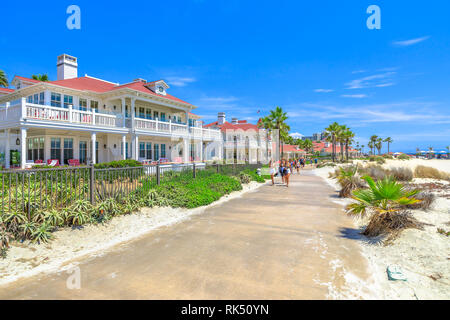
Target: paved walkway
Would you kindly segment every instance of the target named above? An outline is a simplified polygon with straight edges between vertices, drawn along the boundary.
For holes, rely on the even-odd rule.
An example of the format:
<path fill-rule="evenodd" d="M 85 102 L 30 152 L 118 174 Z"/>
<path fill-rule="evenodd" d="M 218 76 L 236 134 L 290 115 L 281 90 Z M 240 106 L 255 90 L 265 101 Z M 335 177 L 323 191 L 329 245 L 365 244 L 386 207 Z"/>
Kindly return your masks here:
<path fill-rule="evenodd" d="M 1 299 L 175 299 L 321 299 L 337 297 L 336 293 L 348 293 L 347 282 L 348 278 L 366 279 L 366 261 L 362 258 L 357 241 L 345 236 L 347 228 L 351 230 L 352 224 L 339 205 L 333 202 L 335 193 L 323 180 L 307 171 L 303 171 L 301 176 L 292 176 L 291 187 L 266 185 L 239 198 L 209 209 L 202 214 L 182 223 L 153 232 L 143 238 L 117 247 L 101 256 L 94 257 L 80 261 L 81 279 L 81 290 L 70 290 L 66 288 L 67 273 L 45 275 L 19 281 L 7 287 L 0 288 Z M 353 276 L 344 278 L 349 272 Z"/>

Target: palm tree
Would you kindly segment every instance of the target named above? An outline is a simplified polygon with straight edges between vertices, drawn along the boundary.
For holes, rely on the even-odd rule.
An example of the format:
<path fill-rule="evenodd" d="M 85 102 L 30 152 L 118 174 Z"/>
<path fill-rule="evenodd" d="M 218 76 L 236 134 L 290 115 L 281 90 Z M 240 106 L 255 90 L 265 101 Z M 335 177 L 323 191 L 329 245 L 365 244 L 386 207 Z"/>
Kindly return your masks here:
<path fill-rule="evenodd" d="M 378 138 L 376 141 L 375 146 L 378 151 L 378 155 L 381 155 L 381 152 L 383 140 L 382 138 Z"/>
<path fill-rule="evenodd" d="M 270 118 L 266 116 L 267 117 L 263 117 L 257 124 L 259 128 L 261 128 L 265 129 L 266 133 L 266 157 L 268 160 L 269 156 L 269 137 L 273 128 L 273 124 Z"/>
<path fill-rule="evenodd" d="M 341 160 L 343 163 L 344 159 L 344 153 L 345 137 L 345 133 L 347 129 L 348 129 L 346 125 L 341 125 L 338 132 L 337 137 L 340 147 Z"/>
<path fill-rule="evenodd" d="M 447 159 L 450 159 L 450 146 L 448 146 L 446 147 L 447 151 Z"/>
<path fill-rule="evenodd" d="M 8 87 L 9 83 L 8 85 L 8 80 L 6 75 L 4 71 L 2 70 L 0 70 L 0 87 Z"/>
<path fill-rule="evenodd" d="M 433 147 L 430 147 L 428 148 L 429 152 L 429 159 L 433 158 L 431 157 L 434 156 L 432 152 L 433 151 Z"/>
<path fill-rule="evenodd" d="M 46 74 L 39 74 L 37 75 L 32 75 L 32 79 L 37 80 L 43 82 L 48 82 L 49 80 L 48 75 Z"/>
<path fill-rule="evenodd" d="M 347 127 L 346 126 L 345 131 L 344 130 L 341 134 L 344 141 L 345 148 L 346 152 L 346 159 L 348 162 L 349 156 L 349 147 L 353 141 L 353 139 L 355 136 L 355 134 Z"/>
<path fill-rule="evenodd" d="M 373 156 L 374 152 L 375 144 L 377 141 L 378 137 L 377 135 L 373 135 L 371 136 L 369 141 L 372 142 L 369 145 L 369 146 L 371 149 L 371 153 Z"/>
<path fill-rule="evenodd" d="M 390 137 L 386 137 L 388 138 L 384 139 L 384 143 L 385 141 L 388 145 L 388 155 L 390 152 L 390 144 L 393 143 L 393 139 Z"/>
<path fill-rule="evenodd" d="M 362 145 L 361 148 L 361 152 L 364 153 L 364 151 L 365 145 Z"/>
<path fill-rule="evenodd" d="M 281 144 L 281 157 L 282 159 L 284 155 L 283 144 L 284 139 L 286 139 L 286 134 L 284 134 L 290 130 L 290 129 L 288 125 L 287 126 L 286 121 L 288 118 L 287 113 L 282 110 L 283 109 L 277 106 L 275 110 L 271 110 L 269 116 L 268 116 L 270 120 L 273 124 L 273 129 L 278 130 L 279 130 L 279 137 L 280 137 L 278 146 L 277 147 L 279 152 L 280 148 L 280 142 Z"/>
<path fill-rule="evenodd" d="M 379 214 L 394 212 L 398 212 L 403 206 L 415 204 L 420 201 L 414 198 L 421 190 L 410 190 L 400 183 L 396 182 L 392 176 L 388 176 L 383 179 L 376 182 L 369 176 L 364 176 L 363 178 L 369 186 L 369 189 L 360 189 L 353 192 L 353 199 L 358 201 L 347 206 L 347 211 L 352 214 L 357 214 L 362 216 L 366 214 L 368 209 L 372 209 Z"/>
<path fill-rule="evenodd" d="M 313 144 L 311 140 L 307 139 L 303 141 L 303 149 L 307 152 L 311 152 L 313 148 Z"/>
<path fill-rule="evenodd" d="M 335 162 L 336 154 L 335 146 L 337 138 L 338 132 L 339 134 L 340 125 L 336 122 L 334 122 L 325 129 L 325 137 L 327 141 L 331 142 L 332 146 L 332 161 Z"/>

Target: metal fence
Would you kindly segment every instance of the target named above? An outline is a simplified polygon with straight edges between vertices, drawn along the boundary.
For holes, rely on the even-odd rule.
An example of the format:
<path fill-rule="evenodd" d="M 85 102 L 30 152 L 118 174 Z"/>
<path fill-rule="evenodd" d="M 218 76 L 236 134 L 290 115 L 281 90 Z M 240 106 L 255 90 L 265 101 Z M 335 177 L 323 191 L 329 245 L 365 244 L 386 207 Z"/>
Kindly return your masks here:
<path fill-rule="evenodd" d="M 92 166 L 88 167 L 71 167 L 43 169 L 0 171 L 0 214 L 11 211 L 25 213 L 30 216 L 33 211 L 37 210 L 60 209 L 68 207 L 77 200 L 86 200 L 94 204 L 105 199 L 125 197 L 133 193 L 145 193 L 156 186 L 170 181 L 177 177 L 195 178 L 199 175 L 204 176 L 217 173 L 225 175 L 236 175 L 246 169 L 256 169 L 262 166 L 255 164 L 215 164 L 209 165 L 202 164 L 189 164 L 147 165 L 136 167 L 97 169 Z"/>

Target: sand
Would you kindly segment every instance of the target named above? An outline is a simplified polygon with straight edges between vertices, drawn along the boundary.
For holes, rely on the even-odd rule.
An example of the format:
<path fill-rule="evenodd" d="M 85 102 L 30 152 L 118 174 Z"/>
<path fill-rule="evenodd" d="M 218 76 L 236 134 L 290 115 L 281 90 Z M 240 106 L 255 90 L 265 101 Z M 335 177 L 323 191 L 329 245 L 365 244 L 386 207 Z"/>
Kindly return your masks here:
<path fill-rule="evenodd" d="M 424 231 L 413 229 L 405 230 L 391 245 L 385 246 L 381 241 L 377 242 L 360 235 L 360 241 L 363 254 L 367 258 L 375 283 L 375 287 L 378 291 L 378 296 L 384 299 L 450 299 L 450 238 L 436 232 L 438 227 L 450 231 L 450 199 L 439 197 L 442 193 L 436 192 L 437 198 L 430 211 L 415 210 L 411 211 L 414 217 L 420 221 L 431 225 L 424 227 Z M 450 172 L 450 161 L 440 160 L 423 160 L 415 159 L 410 161 L 390 160 L 383 167 L 409 167 L 413 169 L 418 165 L 423 165 L 433 167 L 442 171 Z M 403 270 L 407 278 L 406 282 L 388 280 L 386 270 L 388 266 L 394 264 L 399 265 Z M 322 168 L 314 170 L 315 174 L 322 177 L 338 191 L 339 187 L 334 180 L 328 178 L 328 174 L 335 168 Z M 363 230 L 367 223 L 367 219 L 360 219 L 354 218 L 355 227 Z M 428 179 L 414 179 L 412 183 L 419 183 L 438 182 L 444 184 L 449 184 L 445 181 Z M 347 199 L 337 200 L 344 206 L 352 200 Z"/>
<path fill-rule="evenodd" d="M 54 238 L 48 244 L 34 244 L 27 241 L 23 243 L 13 243 L 5 259 L 0 259 L 0 286 L 8 283 L 41 273 L 47 273 L 66 270 L 71 265 L 71 261 L 87 256 L 101 256 L 107 251 L 122 243 L 137 239 L 154 230 L 163 227 L 172 225 L 188 219 L 194 215 L 201 214 L 207 208 L 215 206 L 230 200 L 238 198 L 247 192 L 254 191 L 264 184 L 253 182 L 243 186 L 243 190 L 234 192 L 207 206 L 194 209 L 156 208 L 144 208 L 138 213 L 116 217 L 104 224 L 94 225 L 87 225 L 79 229 L 65 228 L 53 233 Z"/>

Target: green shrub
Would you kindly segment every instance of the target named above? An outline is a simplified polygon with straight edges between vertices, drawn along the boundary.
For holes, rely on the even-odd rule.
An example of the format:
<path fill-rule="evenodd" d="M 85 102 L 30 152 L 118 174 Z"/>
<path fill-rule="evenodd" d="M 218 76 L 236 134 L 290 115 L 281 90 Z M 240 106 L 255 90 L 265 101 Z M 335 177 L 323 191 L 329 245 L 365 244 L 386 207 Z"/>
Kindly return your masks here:
<path fill-rule="evenodd" d="M 405 154 L 400 154 L 397 158 L 397 159 L 402 160 L 410 160 L 411 158 L 411 157 Z"/>
<path fill-rule="evenodd" d="M 223 196 L 232 192 L 242 190 L 242 187 L 238 179 L 234 177 L 225 176 L 220 174 L 214 174 L 204 177 L 198 175 L 196 179 L 184 179 L 182 176 L 176 179 L 154 187 L 149 194 L 149 200 L 150 204 L 160 206 L 162 204 L 173 207 L 194 208 L 201 206 L 207 205 L 219 199 Z"/>
<path fill-rule="evenodd" d="M 126 160 L 112 161 L 111 162 L 95 164 L 94 167 L 97 169 L 116 168 L 136 167 L 138 167 L 142 166 L 142 163 L 138 161 L 130 159 Z"/>
<path fill-rule="evenodd" d="M 385 157 L 384 159 L 382 156 L 370 156 L 369 161 L 373 162 L 377 162 L 378 164 L 382 164 L 386 163 Z"/>

